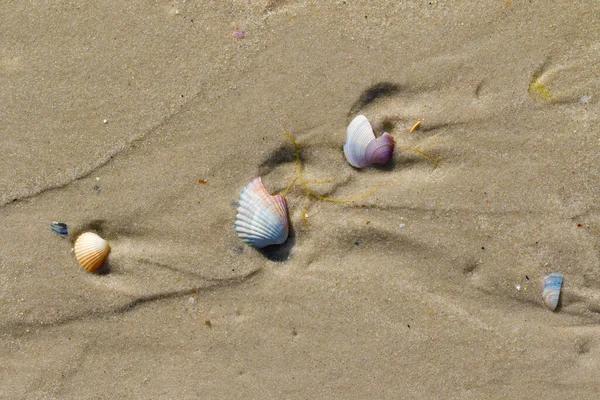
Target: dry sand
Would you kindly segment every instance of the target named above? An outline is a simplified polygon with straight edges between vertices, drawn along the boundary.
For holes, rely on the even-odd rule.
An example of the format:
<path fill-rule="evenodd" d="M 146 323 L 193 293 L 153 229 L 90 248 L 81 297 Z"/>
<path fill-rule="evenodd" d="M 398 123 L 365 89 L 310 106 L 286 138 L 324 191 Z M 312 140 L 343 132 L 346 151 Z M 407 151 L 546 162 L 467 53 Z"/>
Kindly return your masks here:
<path fill-rule="evenodd" d="M 596 1 L 335 1 L 235 1 L 225 2 L 109 1 L 90 3 L 2 1 L 0 63 L 0 360 L 0 398 L 220 398 L 495 399 L 499 398 L 596 399 L 600 390 L 600 156 L 600 3 Z M 305 179 L 334 181 L 310 186 L 319 194 L 342 199 L 378 190 L 372 195 L 352 203 L 305 202 L 305 191 L 296 185 L 287 194 L 293 233 L 286 245 L 261 253 L 243 244 L 232 229 L 240 190 L 258 174 L 272 193 L 282 191 L 296 176 L 294 149 L 285 132 L 297 137 Z M 346 124 L 360 112 L 371 120 L 378 134 L 387 128 L 399 145 L 392 164 L 378 169 L 354 170 L 343 157 Z M 112 245 L 109 274 L 88 274 L 78 266 L 70 250 L 78 231 L 97 230 Z M 552 271 L 565 275 L 560 309 L 552 313 L 541 304 L 541 278 Z M 67 222 L 72 235 L 64 240 L 48 229 L 52 220 Z M 430 160 L 400 146 L 418 148 L 442 160 L 436 169 Z M 238 27 L 248 35 L 239 41 L 230 35 Z M 422 128 L 410 135 L 409 128 L 420 119 Z M 302 223 L 306 204 L 309 228 Z"/>

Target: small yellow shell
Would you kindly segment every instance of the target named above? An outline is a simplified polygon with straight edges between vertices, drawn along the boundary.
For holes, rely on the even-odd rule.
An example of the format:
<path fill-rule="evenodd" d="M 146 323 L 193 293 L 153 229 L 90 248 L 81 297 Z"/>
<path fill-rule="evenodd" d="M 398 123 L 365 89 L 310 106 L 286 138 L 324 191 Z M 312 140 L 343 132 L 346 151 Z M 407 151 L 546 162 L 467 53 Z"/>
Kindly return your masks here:
<path fill-rule="evenodd" d="M 79 236 L 76 241 L 74 247 L 75 256 L 80 265 L 89 272 L 93 272 L 102 267 L 111 250 L 109 245 L 106 241 L 96 234 L 91 232 L 86 232 Z"/>

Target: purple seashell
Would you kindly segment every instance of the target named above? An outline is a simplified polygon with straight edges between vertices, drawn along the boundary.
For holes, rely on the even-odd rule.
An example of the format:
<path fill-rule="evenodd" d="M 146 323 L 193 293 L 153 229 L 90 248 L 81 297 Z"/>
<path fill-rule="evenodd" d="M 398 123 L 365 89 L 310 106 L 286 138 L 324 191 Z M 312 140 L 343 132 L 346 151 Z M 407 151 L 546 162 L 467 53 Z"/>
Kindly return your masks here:
<path fill-rule="evenodd" d="M 371 142 L 369 144 L 366 149 L 366 158 L 373 164 L 385 164 L 392 158 L 395 142 L 394 137 L 385 132 L 382 136 Z"/>
<path fill-rule="evenodd" d="M 369 122 L 365 116 L 359 115 L 350 123 L 347 129 L 347 138 L 344 147 L 344 153 L 349 163 L 356 168 L 362 168 L 378 164 L 385 164 L 392 158 L 395 142 L 394 137 L 386 133 L 377 139 Z"/>

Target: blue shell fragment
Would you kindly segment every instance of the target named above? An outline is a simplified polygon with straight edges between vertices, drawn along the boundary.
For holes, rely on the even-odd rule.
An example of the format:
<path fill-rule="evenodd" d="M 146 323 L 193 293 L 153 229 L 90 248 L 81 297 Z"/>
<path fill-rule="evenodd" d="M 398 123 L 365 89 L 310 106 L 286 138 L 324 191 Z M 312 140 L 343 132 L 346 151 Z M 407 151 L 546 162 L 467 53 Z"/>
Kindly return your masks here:
<path fill-rule="evenodd" d="M 53 232 L 62 237 L 65 238 L 68 236 L 68 229 L 67 224 L 59 222 L 53 221 L 50 226 Z"/>
<path fill-rule="evenodd" d="M 559 273 L 552 273 L 544 278 L 544 287 L 542 295 L 544 302 L 549 309 L 553 311 L 555 310 L 558 304 L 561 289 L 563 281 L 563 275 Z"/>

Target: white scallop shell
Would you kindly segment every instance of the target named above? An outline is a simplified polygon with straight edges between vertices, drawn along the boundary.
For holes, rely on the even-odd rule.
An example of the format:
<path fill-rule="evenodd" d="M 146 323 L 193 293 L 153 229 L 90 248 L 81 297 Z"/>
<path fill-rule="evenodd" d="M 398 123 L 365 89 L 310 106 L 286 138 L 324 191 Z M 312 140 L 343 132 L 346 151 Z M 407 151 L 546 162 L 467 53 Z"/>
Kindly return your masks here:
<path fill-rule="evenodd" d="M 111 250 L 109 245 L 106 241 L 96 234 L 91 232 L 86 232 L 78 237 L 74 245 L 75 256 L 80 265 L 89 272 L 93 272 L 102 267 Z"/>
<path fill-rule="evenodd" d="M 240 238 L 250 245 L 256 248 L 262 248 L 269 245 L 283 243 L 287 239 L 289 229 L 287 205 L 285 198 L 280 195 L 270 195 L 264 187 L 261 178 L 257 177 L 248 184 L 241 192 L 237 217 L 236 215 L 235 230 Z"/>
<path fill-rule="evenodd" d="M 544 278 L 544 287 L 542 295 L 544 302 L 549 309 L 554 311 L 557 307 L 560 295 L 563 279 L 563 275 L 558 273 L 552 273 Z"/>
<path fill-rule="evenodd" d="M 357 115 L 349 125 L 347 129 L 347 137 L 344 146 L 344 153 L 349 163 L 356 168 L 362 168 L 377 164 L 385 164 L 392 158 L 395 142 L 394 137 L 385 132 L 380 138 L 376 138 L 371 125 L 366 117 L 362 115 Z"/>

